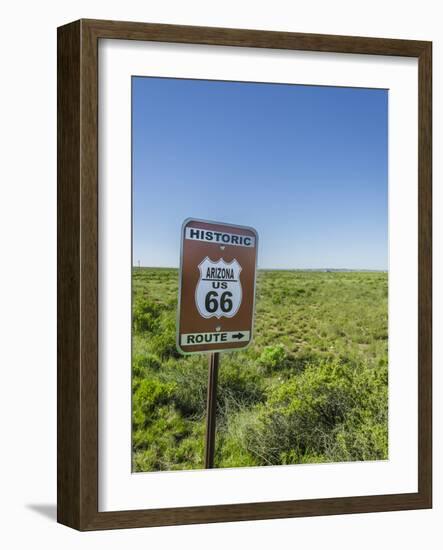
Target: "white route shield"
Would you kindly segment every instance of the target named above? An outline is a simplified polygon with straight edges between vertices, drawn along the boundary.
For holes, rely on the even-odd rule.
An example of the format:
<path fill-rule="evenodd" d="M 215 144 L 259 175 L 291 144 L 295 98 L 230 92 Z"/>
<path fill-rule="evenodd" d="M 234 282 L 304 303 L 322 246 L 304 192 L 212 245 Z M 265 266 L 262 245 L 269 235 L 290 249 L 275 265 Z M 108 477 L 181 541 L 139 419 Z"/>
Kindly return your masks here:
<path fill-rule="evenodd" d="M 198 312 L 202 317 L 207 318 L 215 317 L 219 319 L 223 317 L 231 318 L 235 316 L 241 304 L 242 298 L 242 288 L 240 278 L 240 274 L 242 269 L 239 262 L 235 259 L 227 264 L 222 258 L 214 262 L 208 256 L 199 264 L 200 278 L 196 287 L 195 296 L 195 300 Z"/>

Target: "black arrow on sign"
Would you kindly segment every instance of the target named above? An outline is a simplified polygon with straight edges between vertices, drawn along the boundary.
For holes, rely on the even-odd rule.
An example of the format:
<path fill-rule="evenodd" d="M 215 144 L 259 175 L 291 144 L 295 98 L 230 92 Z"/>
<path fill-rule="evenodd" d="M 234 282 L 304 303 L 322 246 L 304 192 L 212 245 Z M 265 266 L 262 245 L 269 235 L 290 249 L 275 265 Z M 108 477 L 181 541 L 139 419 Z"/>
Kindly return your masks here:
<path fill-rule="evenodd" d="M 244 337 L 243 333 L 239 332 L 240 333 L 234 334 L 233 333 L 232 338 L 239 339 L 243 338 Z"/>

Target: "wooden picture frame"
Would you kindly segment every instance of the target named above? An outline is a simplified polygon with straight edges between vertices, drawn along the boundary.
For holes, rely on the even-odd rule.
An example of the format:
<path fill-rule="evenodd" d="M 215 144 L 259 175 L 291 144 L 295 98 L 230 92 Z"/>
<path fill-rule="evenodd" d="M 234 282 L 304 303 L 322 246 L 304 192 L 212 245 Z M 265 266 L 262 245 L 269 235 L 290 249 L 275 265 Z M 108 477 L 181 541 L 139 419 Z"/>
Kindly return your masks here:
<path fill-rule="evenodd" d="M 80 530 L 90 530 L 280 518 L 427 508 L 432 507 L 432 389 L 431 358 L 432 284 L 431 153 L 432 131 L 431 83 L 432 43 L 423 41 L 322 35 L 93 20 L 80 20 L 58 28 L 58 433 L 58 522 Z M 418 491 L 414 493 L 270 502 L 108 512 L 98 512 L 98 158 L 98 41 L 105 39 L 116 39 L 309 51 L 413 57 L 418 59 L 419 112 L 418 129 L 419 288 L 418 319 Z"/>

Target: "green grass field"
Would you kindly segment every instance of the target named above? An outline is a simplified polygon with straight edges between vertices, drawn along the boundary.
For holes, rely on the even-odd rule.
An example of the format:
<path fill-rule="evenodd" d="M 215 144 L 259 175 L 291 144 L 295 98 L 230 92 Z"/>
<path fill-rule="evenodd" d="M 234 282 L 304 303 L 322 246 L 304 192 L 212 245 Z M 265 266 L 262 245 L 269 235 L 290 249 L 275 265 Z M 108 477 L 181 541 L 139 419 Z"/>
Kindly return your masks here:
<path fill-rule="evenodd" d="M 219 374 L 215 467 L 229 467 L 387 459 L 388 455 L 388 274 L 381 272 L 263 271 L 258 271 L 254 342 L 243 352 L 222 353 Z M 207 377 L 207 355 L 180 356 L 175 347 L 178 269 L 133 268 L 133 470 L 140 471 L 194 469 L 203 467 Z"/>

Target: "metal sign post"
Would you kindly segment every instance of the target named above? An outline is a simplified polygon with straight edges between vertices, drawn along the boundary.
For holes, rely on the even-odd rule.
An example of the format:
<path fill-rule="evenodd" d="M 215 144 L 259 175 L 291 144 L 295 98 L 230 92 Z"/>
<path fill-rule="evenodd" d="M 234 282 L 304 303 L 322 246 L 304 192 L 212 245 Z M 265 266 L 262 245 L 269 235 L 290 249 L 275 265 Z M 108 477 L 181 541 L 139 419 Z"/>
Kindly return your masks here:
<path fill-rule="evenodd" d="M 243 349 L 251 343 L 255 300 L 256 260 L 257 256 L 258 238 L 257 232 L 253 228 L 223 223 L 192 219 L 187 219 L 182 226 L 177 333 L 177 349 L 184 355 L 206 352 L 210 352 L 209 360 L 205 468 L 214 468 L 217 381 L 219 362 L 219 351 Z"/>
<path fill-rule="evenodd" d="M 217 385 L 219 362 L 220 354 L 216 352 L 209 355 L 208 372 L 207 408 L 206 431 L 205 458 L 205 468 L 213 468 L 214 464 L 215 444 L 217 397 Z"/>

